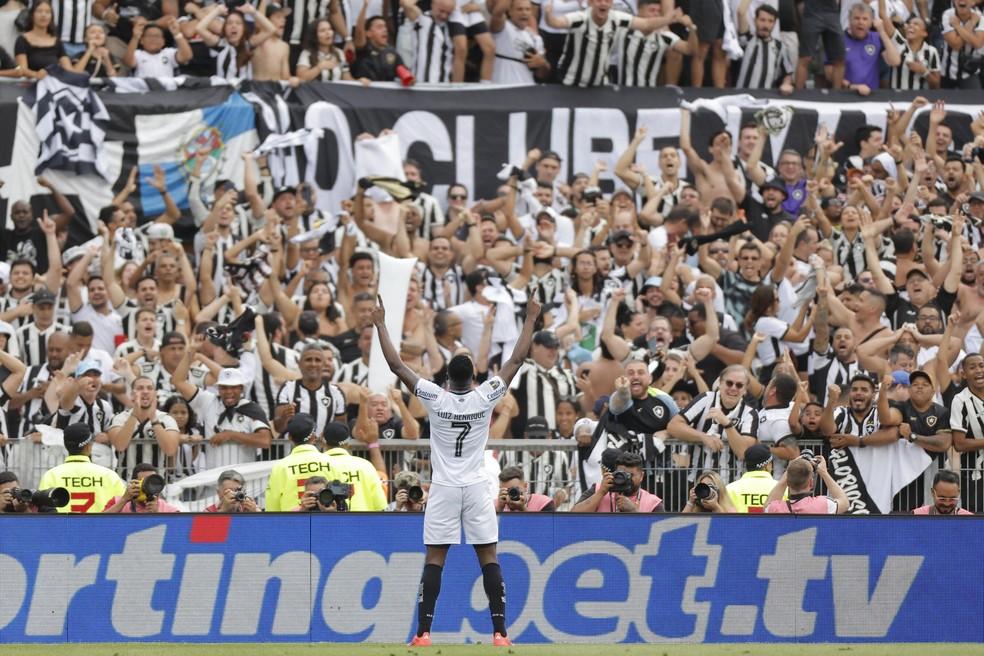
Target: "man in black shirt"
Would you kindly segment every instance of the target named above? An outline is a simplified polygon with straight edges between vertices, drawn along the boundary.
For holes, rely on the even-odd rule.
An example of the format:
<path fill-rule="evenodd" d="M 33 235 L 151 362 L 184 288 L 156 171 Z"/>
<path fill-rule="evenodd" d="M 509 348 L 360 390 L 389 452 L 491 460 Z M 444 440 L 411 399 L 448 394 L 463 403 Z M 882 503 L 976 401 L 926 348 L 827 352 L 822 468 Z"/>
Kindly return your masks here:
<path fill-rule="evenodd" d="M 747 342 L 740 333 L 722 328 L 719 331 L 719 338 L 716 344 L 712 347 L 709 355 L 697 362 L 697 367 L 706 383 L 715 381 L 726 366 L 741 363 L 745 351 L 747 347 Z M 696 303 L 687 313 L 687 320 L 689 331 L 695 340 L 705 334 L 707 312 L 705 306 Z M 718 314 L 719 323 L 723 323 L 723 315 Z"/>
<path fill-rule="evenodd" d="M 763 242 L 768 241 L 771 230 L 779 222 L 786 221 L 791 224 L 795 222 L 795 218 L 782 207 L 788 195 L 786 188 L 781 181 L 772 180 L 761 185 L 760 190 L 763 202 L 759 203 L 750 197 L 746 197 L 745 206 L 749 225 L 756 238 Z"/>
<path fill-rule="evenodd" d="M 354 40 L 356 48 L 356 58 L 351 67 L 351 74 L 357 79 L 365 78 L 371 81 L 393 81 L 398 79 L 406 86 L 411 86 L 414 82 L 413 76 L 405 65 L 396 49 L 390 46 L 388 40 L 388 29 L 385 19 L 379 16 L 373 16 L 363 22 L 365 8 L 364 4 L 363 12 L 357 20 L 354 32 Z"/>
<path fill-rule="evenodd" d="M 945 455 L 951 444 L 949 421 L 949 410 L 934 401 L 935 387 L 930 375 L 920 369 L 909 374 L 909 400 L 904 402 L 892 402 L 888 408 L 887 425 L 899 425 L 899 439 L 905 439 L 911 443 L 924 449 L 934 460 L 925 472 L 897 493 L 893 501 L 893 512 L 909 512 L 923 504 L 935 472 L 945 466 Z M 882 406 L 889 404 L 883 401 Z"/>

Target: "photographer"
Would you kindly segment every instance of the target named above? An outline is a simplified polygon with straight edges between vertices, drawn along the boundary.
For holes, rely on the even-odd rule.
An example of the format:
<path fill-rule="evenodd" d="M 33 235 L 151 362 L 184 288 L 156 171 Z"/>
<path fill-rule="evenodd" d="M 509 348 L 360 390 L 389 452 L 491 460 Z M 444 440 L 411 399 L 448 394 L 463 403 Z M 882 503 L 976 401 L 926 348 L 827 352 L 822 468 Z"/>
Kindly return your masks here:
<path fill-rule="evenodd" d="M 300 499 L 300 503 L 291 510 L 295 512 L 333 512 L 337 511 L 336 502 L 332 501 L 329 505 L 322 504 L 321 493 L 329 488 L 328 480 L 322 476 L 312 476 L 305 482 L 303 494 Z"/>
<path fill-rule="evenodd" d="M 398 473 L 391 482 L 396 490 L 395 500 L 386 507 L 385 511 L 408 512 L 424 512 L 427 500 L 427 493 L 422 489 L 419 475 L 415 472 L 406 470 Z"/>
<path fill-rule="evenodd" d="M 623 452 L 618 454 L 613 468 L 605 464 L 610 462 L 612 450 L 607 450 L 602 457 L 603 474 L 601 483 L 597 486 L 593 485 L 585 492 L 574 506 L 571 512 L 663 512 L 662 499 L 641 488 L 645 476 L 644 461 L 640 454 Z"/>
<path fill-rule="evenodd" d="M 31 512 L 31 508 L 29 504 L 14 496 L 13 491 L 20 487 L 19 482 L 15 473 L 11 471 L 0 472 L 0 513 L 24 513 Z"/>
<path fill-rule="evenodd" d="M 688 501 L 682 512 L 687 513 L 736 513 L 737 511 L 726 491 L 726 486 L 720 475 L 713 471 L 704 471 L 696 479 L 694 486 L 690 489 Z"/>
<path fill-rule="evenodd" d="M 541 494 L 529 493 L 522 469 L 517 466 L 507 466 L 500 471 L 499 478 L 499 493 L 495 503 L 496 512 L 554 512 L 556 508 L 551 498 Z"/>
<path fill-rule="evenodd" d="M 238 513 L 243 512 L 262 512 L 253 499 L 244 493 L 245 481 L 244 476 L 235 470 L 226 470 L 219 475 L 216 489 L 218 498 L 217 502 L 205 508 L 204 512 Z"/>
<path fill-rule="evenodd" d="M 164 481 L 152 463 L 139 463 L 133 469 L 133 478 L 122 495 L 115 497 L 108 502 L 102 512 L 107 513 L 167 513 L 180 512 L 177 507 L 172 506 L 161 499 L 159 495 L 163 491 Z"/>
<path fill-rule="evenodd" d="M 270 473 L 265 494 L 266 510 L 270 512 L 286 511 L 294 507 L 300 495 L 300 489 L 312 474 L 329 476 L 332 472 L 332 467 L 325 462 L 325 457 L 315 445 L 317 438 L 316 423 L 313 417 L 306 413 L 293 414 L 286 423 L 287 428 L 286 435 L 294 445 L 290 454 L 274 463 Z"/>
<path fill-rule="evenodd" d="M 815 456 L 808 450 L 804 450 L 800 457 L 790 461 L 786 471 L 771 492 L 765 509 L 765 513 L 822 514 L 842 514 L 848 511 L 849 501 L 846 495 L 834 479 L 828 473 L 825 459 L 821 456 Z M 813 496 L 817 473 L 823 481 L 830 496 Z M 788 499 L 784 500 L 783 496 L 787 491 L 788 486 Z"/>
<path fill-rule="evenodd" d="M 974 513 L 959 507 L 961 497 L 960 492 L 960 474 L 949 470 L 939 470 L 934 477 L 932 491 L 933 504 L 920 507 L 913 510 L 911 514 L 918 515 L 973 515 Z"/>

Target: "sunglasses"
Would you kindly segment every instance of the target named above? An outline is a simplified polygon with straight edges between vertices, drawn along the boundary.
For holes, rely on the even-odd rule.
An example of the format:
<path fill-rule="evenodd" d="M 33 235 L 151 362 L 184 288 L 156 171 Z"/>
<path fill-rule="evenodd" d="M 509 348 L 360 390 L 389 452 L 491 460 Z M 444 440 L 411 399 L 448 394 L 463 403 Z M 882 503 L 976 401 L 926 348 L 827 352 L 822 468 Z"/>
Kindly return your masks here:
<path fill-rule="evenodd" d="M 727 380 L 723 381 L 724 385 L 729 388 L 742 389 L 745 387 L 745 383 Z"/>
<path fill-rule="evenodd" d="M 453 194 L 448 197 L 452 200 L 465 200 L 467 199 L 467 195 L 461 194 Z"/>
<path fill-rule="evenodd" d="M 726 248 L 716 248 L 712 249 L 709 249 L 709 253 L 712 255 L 721 254 L 726 254 L 730 251 Z"/>

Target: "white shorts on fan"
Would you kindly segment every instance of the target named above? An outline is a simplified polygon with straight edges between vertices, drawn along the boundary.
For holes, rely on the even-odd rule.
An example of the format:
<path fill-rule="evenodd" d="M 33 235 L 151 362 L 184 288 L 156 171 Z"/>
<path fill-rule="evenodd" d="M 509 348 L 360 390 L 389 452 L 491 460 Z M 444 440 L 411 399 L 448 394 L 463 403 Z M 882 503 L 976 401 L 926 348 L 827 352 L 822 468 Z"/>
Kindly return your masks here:
<path fill-rule="evenodd" d="M 464 527 L 465 539 L 466 544 L 489 544 L 498 542 L 498 520 L 488 486 L 485 482 L 463 487 L 452 487 L 431 483 L 424 517 L 424 545 L 448 545 L 461 543 L 461 531 Z"/>

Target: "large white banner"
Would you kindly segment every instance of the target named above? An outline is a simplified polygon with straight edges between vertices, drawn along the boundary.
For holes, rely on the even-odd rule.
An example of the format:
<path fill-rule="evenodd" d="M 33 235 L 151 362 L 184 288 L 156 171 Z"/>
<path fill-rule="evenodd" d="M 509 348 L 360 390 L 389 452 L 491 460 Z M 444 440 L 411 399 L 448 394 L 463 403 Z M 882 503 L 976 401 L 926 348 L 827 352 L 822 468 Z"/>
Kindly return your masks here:
<path fill-rule="evenodd" d="M 378 292 L 386 312 L 386 327 L 395 348 L 399 351 L 406 308 L 406 301 L 409 285 L 417 260 L 416 258 L 394 258 L 383 253 L 378 253 L 379 273 Z M 395 383 L 395 376 L 390 370 L 384 358 L 378 337 L 378 333 L 374 333 L 369 362 L 368 387 L 374 392 L 386 393 Z"/>

